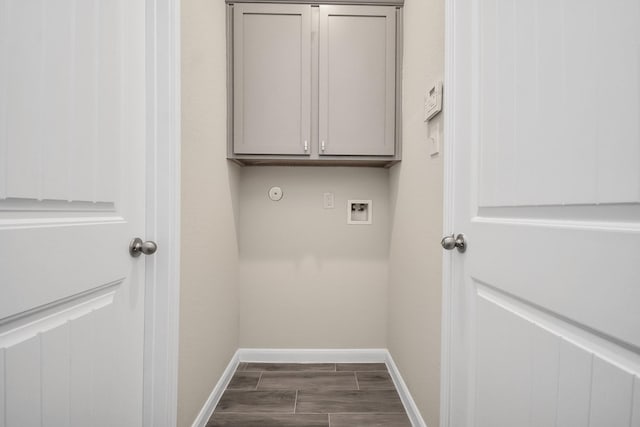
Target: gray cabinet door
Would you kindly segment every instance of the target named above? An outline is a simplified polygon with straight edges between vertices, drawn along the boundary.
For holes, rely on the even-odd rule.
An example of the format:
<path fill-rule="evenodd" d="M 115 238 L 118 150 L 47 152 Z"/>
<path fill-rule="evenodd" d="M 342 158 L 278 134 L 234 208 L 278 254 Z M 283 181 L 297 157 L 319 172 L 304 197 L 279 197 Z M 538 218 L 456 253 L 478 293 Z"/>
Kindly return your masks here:
<path fill-rule="evenodd" d="M 321 155 L 394 155 L 395 133 L 396 12 L 394 7 L 341 6 L 321 5 L 320 9 L 319 106 L 319 135 Z"/>
<path fill-rule="evenodd" d="M 304 155 L 309 153 L 310 141 L 311 56 L 311 14 L 309 5 L 253 4 L 235 4 L 234 9 L 233 29 L 234 81 L 234 152 L 242 154 L 265 154 Z"/>

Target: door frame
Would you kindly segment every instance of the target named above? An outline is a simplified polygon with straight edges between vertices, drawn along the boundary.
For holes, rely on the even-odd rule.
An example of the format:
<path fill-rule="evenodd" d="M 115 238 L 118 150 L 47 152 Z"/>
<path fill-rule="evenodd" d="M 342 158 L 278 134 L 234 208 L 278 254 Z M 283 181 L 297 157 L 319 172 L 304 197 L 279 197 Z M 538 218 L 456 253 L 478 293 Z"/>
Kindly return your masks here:
<path fill-rule="evenodd" d="M 145 0 L 146 20 L 146 179 L 146 238 L 158 242 L 160 250 L 152 257 L 146 257 L 144 362 L 143 367 L 143 426 L 148 427 L 171 427 L 176 425 L 177 413 L 179 305 L 180 285 L 180 143 L 181 139 L 180 86 L 180 0 Z"/>
<path fill-rule="evenodd" d="M 461 155 L 460 148 L 456 143 L 456 131 L 457 119 L 455 115 L 456 75 L 455 50 L 457 13 L 455 0 L 445 0 L 445 63 L 444 82 L 446 86 L 446 94 L 443 99 L 444 125 L 444 154 L 443 161 L 444 165 L 443 186 L 443 236 L 463 232 L 455 229 L 456 160 Z M 455 251 L 443 251 L 442 278 L 441 349 L 440 404 L 440 427 L 449 427 L 451 422 L 452 399 L 451 388 L 453 363 L 451 359 L 452 351 L 453 332 L 459 329 L 459 323 L 461 319 L 456 319 L 455 301 L 453 297 L 454 293 L 456 270 L 460 268 L 460 258 Z"/>

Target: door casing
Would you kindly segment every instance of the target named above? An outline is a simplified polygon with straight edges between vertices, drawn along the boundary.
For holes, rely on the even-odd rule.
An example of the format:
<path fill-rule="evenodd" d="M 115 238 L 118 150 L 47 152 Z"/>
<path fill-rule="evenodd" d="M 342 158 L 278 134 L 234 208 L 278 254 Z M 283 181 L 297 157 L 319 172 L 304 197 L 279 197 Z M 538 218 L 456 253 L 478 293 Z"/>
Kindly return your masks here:
<path fill-rule="evenodd" d="M 454 283 L 454 272 L 460 259 L 450 251 L 445 251 L 443 255 L 442 282 L 441 360 L 440 399 L 440 427 L 446 427 L 450 426 L 450 416 L 451 348 L 453 314 L 452 287 Z M 455 207 L 454 203 L 455 175 L 455 119 L 452 101 L 455 88 L 447 86 L 447 96 L 443 98 L 444 128 L 444 145 L 447 149 L 443 159 L 444 165 L 443 188 L 443 236 L 453 234 Z M 451 0 L 445 0 L 445 84 L 454 81 L 454 24 L 455 2 Z"/>
<path fill-rule="evenodd" d="M 159 244 L 158 253 L 146 259 L 146 294 L 144 360 L 144 380 L 143 421 L 145 427 L 167 427 L 176 425 L 177 410 L 180 253 L 180 40 L 180 0 L 146 0 L 146 66 L 146 100 L 147 112 L 146 173 L 147 190 L 146 211 L 146 234 L 155 238 Z"/>

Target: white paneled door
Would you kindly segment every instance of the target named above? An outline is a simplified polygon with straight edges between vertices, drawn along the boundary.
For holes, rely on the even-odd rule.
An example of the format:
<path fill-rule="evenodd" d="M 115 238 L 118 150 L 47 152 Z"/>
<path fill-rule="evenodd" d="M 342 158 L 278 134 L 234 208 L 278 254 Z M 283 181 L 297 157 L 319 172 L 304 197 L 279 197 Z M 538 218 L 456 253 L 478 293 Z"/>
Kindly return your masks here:
<path fill-rule="evenodd" d="M 469 427 L 640 427 L 640 0 L 461 0 L 448 3 L 448 138 L 452 143 L 449 186 L 453 196 L 448 205 L 451 220 L 446 232 L 464 233 L 468 246 L 466 253 L 448 252 L 452 278 L 447 328 L 451 328 L 446 350 L 449 369 L 445 371 L 444 418 L 450 426 Z"/>
<path fill-rule="evenodd" d="M 138 426 L 142 424 L 144 285 L 144 257 L 133 259 L 127 250 L 131 238 L 144 233 L 145 197 L 145 6 L 143 0 L 0 0 L 0 427 L 49 426 Z"/>

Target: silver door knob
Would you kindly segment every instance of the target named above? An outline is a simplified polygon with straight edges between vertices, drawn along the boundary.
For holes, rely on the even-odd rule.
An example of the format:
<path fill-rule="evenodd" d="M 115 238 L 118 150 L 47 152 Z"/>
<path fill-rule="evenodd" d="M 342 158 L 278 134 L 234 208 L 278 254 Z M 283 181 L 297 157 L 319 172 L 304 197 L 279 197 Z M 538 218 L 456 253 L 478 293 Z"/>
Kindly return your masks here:
<path fill-rule="evenodd" d="M 446 250 L 453 250 L 455 247 L 460 253 L 464 253 L 466 249 L 466 243 L 464 234 L 459 234 L 455 237 L 453 233 L 449 236 L 445 236 L 441 241 L 442 247 Z"/>
<path fill-rule="evenodd" d="M 149 255 L 154 254 L 157 250 L 157 244 L 152 241 L 145 241 L 143 242 L 141 238 L 136 237 L 130 242 L 129 249 L 130 255 L 133 257 L 138 257 L 142 254 Z"/>

